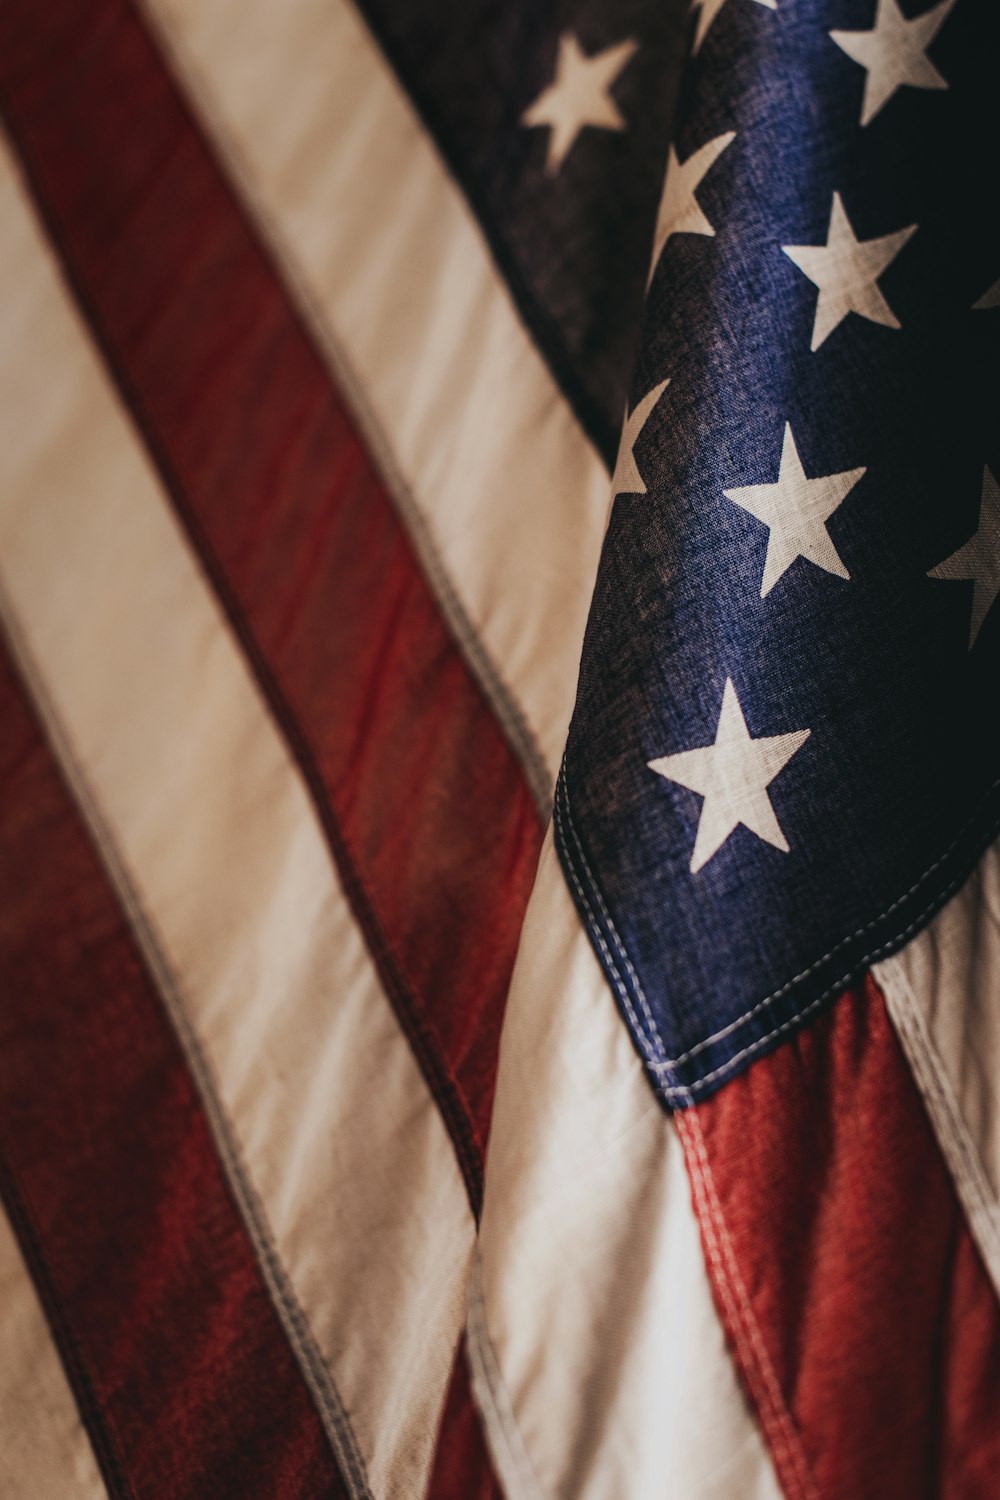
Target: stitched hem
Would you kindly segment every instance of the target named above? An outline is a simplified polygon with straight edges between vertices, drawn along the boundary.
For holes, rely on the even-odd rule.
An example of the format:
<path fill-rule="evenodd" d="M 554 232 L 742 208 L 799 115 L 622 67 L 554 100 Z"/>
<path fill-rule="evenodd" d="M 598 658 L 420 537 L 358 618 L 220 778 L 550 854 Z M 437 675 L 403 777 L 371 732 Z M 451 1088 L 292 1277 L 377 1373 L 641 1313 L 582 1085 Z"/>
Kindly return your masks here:
<path fill-rule="evenodd" d="M 551 813 L 553 777 L 537 739 L 518 700 L 461 601 L 409 482 L 405 479 L 390 442 L 332 324 L 311 290 L 292 250 L 254 187 L 253 175 L 219 111 L 215 109 L 201 73 L 170 22 L 144 0 L 135 5 L 147 29 L 185 83 L 185 93 L 207 125 L 216 156 L 223 162 L 243 204 L 249 207 L 251 221 L 282 273 L 282 282 L 298 312 L 305 332 L 321 351 L 382 478 L 434 598 L 472 678 L 487 703 L 523 773 L 542 822 L 547 823 Z"/>
<path fill-rule="evenodd" d="M 369 889 L 347 843 L 339 815 L 325 786 L 318 761 L 285 695 L 281 679 L 259 644 L 250 613 L 244 608 L 206 535 L 182 485 L 178 481 L 169 456 L 147 416 L 142 398 L 77 270 L 75 260 L 35 168 L 32 154 L 24 148 L 17 120 L 0 97 L 5 124 L 15 144 L 26 187 L 59 258 L 60 267 L 121 400 L 151 458 L 195 556 L 207 578 L 254 677 L 262 697 L 303 778 L 352 911 L 374 961 L 383 986 L 441 1114 L 453 1145 L 476 1221 L 482 1207 L 483 1143 L 469 1108 L 443 1054 L 423 1005 L 408 981 L 382 923 Z M 291 305 L 307 339 L 315 345 L 315 334 L 294 297 Z M 486 692 L 462 655 L 476 690 Z M 261 237 L 251 221 L 246 222 L 256 243 Z M 246 221 L 245 206 L 237 195 L 237 206 Z M 139 22 L 146 24 L 146 11 L 142 8 Z M 195 128 L 205 137 L 194 117 Z"/>
<path fill-rule="evenodd" d="M 89 1365 L 62 1300 L 57 1293 L 29 1204 L 18 1184 L 0 1144 L 0 1197 L 41 1303 L 103 1481 L 111 1500 L 138 1500 L 122 1456 L 122 1446 L 112 1412 L 98 1399 Z"/>
<path fill-rule="evenodd" d="M 480 1254 L 477 1247 L 472 1259 L 467 1298 L 467 1343 L 474 1396 L 482 1417 L 493 1459 L 507 1500 L 547 1500 L 535 1475 L 517 1424 L 510 1395 L 504 1382 L 488 1331 L 482 1287 Z"/>
<path fill-rule="evenodd" d="M 715 1089 L 749 1060 L 810 1019 L 872 965 L 901 948 L 965 882 L 981 855 L 1000 831 L 1000 815 L 995 814 L 984 833 L 970 839 L 969 832 L 984 810 L 997 800 L 1000 780 L 994 782 L 947 849 L 933 861 L 914 884 L 879 915 L 837 942 L 828 952 L 727 1025 L 672 1059 L 667 1054 L 648 1001 L 589 863 L 572 816 L 564 762 L 557 782 L 554 813 L 554 838 L 581 916 L 626 1016 L 655 1087 L 669 1108 L 684 1108 Z M 930 876 L 948 864 L 958 864 L 954 875 L 899 932 L 854 957 L 848 950 L 913 899 Z M 758 1017 L 783 1002 L 793 1014 L 779 1015 L 765 1033 L 703 1073 L 692 1062 L 708 1048 L 736 1035 Z M 794 993 L 827 966 L 833 970 L 833 977 L 801 1009 L 794 1009 Z M 830 964 L 839 953 L 844 955 L 841 964 Z M 637 1010 L 641 1010 L 645 1024 L 639 1022 Z"/>
<path fill-rule="evenodd" d="M 819 1500 L 819 1492 L 811 1472 L 798 1430 L 785 1402 L 735 1256 L 715 1187 L 696 1110 L 678 1117 L 678 1132 L 683 1143 L 697 1212 L 709 1264 L 710 1277 L 722 1306 L 723 1322 L 735 1346 L 738 1363 L 742 1371 L 788 1500 Z"/>
<path fill-rule="evenodd" d="M 372 1500 L 364 1460 L 336 1385 L 282 1264 L 261 1203 L 251 1183 L 201 1042 L 188 1016 L 178 982 L 165 956 L 162 942 L 71 745 L 6 594 L 0 586 L 0 616 L 13 658 L 26 684 L 38 718 L 142 954 L 182 1052 L 204 1112 L 224 1176 L 232 1192 L 275 1311 L 291 1347 L 352 1500 Z"/>

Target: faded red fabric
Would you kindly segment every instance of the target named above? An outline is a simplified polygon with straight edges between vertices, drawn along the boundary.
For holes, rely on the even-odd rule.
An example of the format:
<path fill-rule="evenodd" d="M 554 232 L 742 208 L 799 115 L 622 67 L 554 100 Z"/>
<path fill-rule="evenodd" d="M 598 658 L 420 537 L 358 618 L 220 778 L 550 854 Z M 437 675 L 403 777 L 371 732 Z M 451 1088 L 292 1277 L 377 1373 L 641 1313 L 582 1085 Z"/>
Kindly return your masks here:
<path fill-rule="evenodd" d="M 495 1477 L 477 1410 L 473 1402 L 466 1345 L 463 1339 L 456 1354 L 443 1413 L 426 1500 L 503 1500 L 503 1493 Z"/>
<path fill-rule="evenodd" d="M 879 992 L 873 980 L 841 997 L 832 1010 L 679 1119 L 716 1299 L 788 1495 L 817 1494 L 828 1500 L 993 1500 L 1000 1470 L 1000 1310 Z M 768 1365 L 778 1390 L 768 1395 Z"/>
<path fill-rule="evenodd" d="M 347 1495 L 324 1432 L 263 1282 L 245 1229 L 220 1168 L 209 1127 L 156 990 L 3 651 L 0 646 L 0 1123 L 0 1191 L 46 1311 L 111 1496 L 163 1500 L 197 1494 L 231 1500 L 300 1500 Z"/>
<path fill-rule="evenodd" d="M 448 630 L 409 541 L 320 357 L 136 13 L 122 0 L 9 0 L 0 10 L 0 97 L 5 118 L 76 290 L 174 501 L 304 773 L 354 912 L 451 1133 L 474 1207 L 478 1210 L 503 1008 L 542 836 L 541 823 L 518 762 Z"/>

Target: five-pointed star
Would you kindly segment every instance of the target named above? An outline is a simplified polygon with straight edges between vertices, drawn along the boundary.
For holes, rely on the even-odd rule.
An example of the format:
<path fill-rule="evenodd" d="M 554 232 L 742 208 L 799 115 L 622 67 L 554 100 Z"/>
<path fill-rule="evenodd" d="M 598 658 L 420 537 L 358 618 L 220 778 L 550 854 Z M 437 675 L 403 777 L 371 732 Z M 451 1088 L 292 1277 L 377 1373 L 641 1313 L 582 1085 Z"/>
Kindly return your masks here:
<path fill-rule="evenodd" d="M 826 523 L 867 470 L 862 468 L 810 479 L 806 475 L 797 451 L 790 424 L 786 422 L 777 483 L 753 485 L 724 490 L 726 497 L 751 514 L 770 529 L 760 597 L 764 598 L 778 580 L 799 557 L 804 557 L 819 567 L 844 579 L 851 577 L 828 532 Z"/>
<path fill-rule="evenodd" d="M 700 8 L 692 50 L 696 53 L 699 49 L 702 41 L 712 23 L 727 0 L 692 0 L 692 9 Z M 773 10 L 777 9 L 777 0 L 757 0 L 757 3 Z"/>
<path fill-rule="evenodd" d="M 565 32 L 560 36 L 555 78 L 522 114 L 521 123 L 530 127 L 544 126 L 550 129 L 545 170 L 551 175 L 557 173 L 583 128 L 590 126 L 616 131 L 623 131 L 627 125 L 609 90 L 636 50 L 638 43 L 632 39 L 627 39 L 591 56 L 584 55 L 574 35 Z"/>
<path fill-rule="evenodd" d="M 767 788 L 810 735 L 809 729 L 758 738 L 751 738 L 732 681 L 727 678 L 714 745 L 656 758 L 647 764 L 656 773 L 704 797 L 690 868 L 696 874 L 741 823 L 758 837 L 786 853 L 790 848 L 774 811 Z"/>
<path fill-rule="evenodd" d="M 978 528 L 969 540 L 953 554 L 931 570 L 928 576 L 936 579 L 970 581 L 974 583 L 968 647 L 971 651 L 986 618 L 1000 593 L 1000 486 L 988 466 L 984 471 Z"/>
<path fill-rule="evenodd" d="M 670 382 L 668 378 L 656 385 L 639 401 L 625 419 L 612 482 L 612 500 L 620 494 L 634 494 L 641 495 L 647 493 L 647 488 L 638 468 L 634 453 L 634 445 L 659 398 Z"/>
<path fill-rule="evenodd" d="M 906 85 L 919 88 L 942 90 L 949 84 L 925 54 L 954 5 L 956 0 L 945 0 L 914 19 L 907 19 L 896 0 L 878 0 L 874 29 L 867 31 L 830 31 L 831 39 L 850 57 L 867 70 L 861 117 L 862 126 L 866 125 L 898 89 Z"/>
<path fill-rule="evenodd" d="M 878 287 L 878 280 L 918 227 L 914 224 L 896 232 L 864 241 L 856 239 L 838 192 L 834 192 L 827 243 L 822 246 L 781 246 L 782 250 L 819 289 L 811 345 L 814 352 L 851 311 L 874 322 L 897 329 L 901 326 Z"/>
<path fill-rule="evenodd" d="M 716 232 L 697 202 L 694 192 L 714 163 L 735 137 L 735 132 L 726 132 L 705 143 L 680 164 L 673 144 L 669 148 L 667 173 L 656 222 L 652 260 L 649 275 L 649 282 L 669 239 L 673 234 L 684 233 L 714 236 Z"/>

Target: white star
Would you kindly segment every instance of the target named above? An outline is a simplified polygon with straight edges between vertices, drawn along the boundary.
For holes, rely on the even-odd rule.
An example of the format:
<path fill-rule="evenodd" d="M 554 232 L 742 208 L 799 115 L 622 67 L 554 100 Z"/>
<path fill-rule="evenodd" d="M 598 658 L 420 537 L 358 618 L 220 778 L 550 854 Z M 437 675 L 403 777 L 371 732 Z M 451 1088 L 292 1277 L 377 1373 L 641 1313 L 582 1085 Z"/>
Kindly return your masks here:
<path fill-rule="evenodd" d="M 765 597 L 774 585 L 800 556 L 830 573 L 845 579 L 851 577 L 828 532 L 826 523 L 867 470 L 861 468 L 821 477 L 807 478 L 797 451 L 790 424 L 786 423 L 777 482 L 724 490 L 725 496 L 770 528 L 760 596 Z"/>
<path fill-rule="evenodd" d="M 641 495 L 647 493 L 647 488 L 638 468 L 634 453 L 634 446 L 660 396 L 670 383 L 668 378 L 653 387 L 635 406 L 625 419 L 612 483 L 612 500 L 620 494 L 634 494 Z"/>
<path fill-rule="evenodd" d="M 809 729 L 755 739 L 750 736 L 732 681 L 727 678 L 715 741 L 711 746 L 684 751 L 649 761 L 650 770 L 704 797 L 690 868 L 694 874 L 712 857 L 741 822 L 760 839 L 787 853 L 790 847 L 781 828 L 766 789 L 811 734 Z"/>
<path fill-rule="evenodd" d="M 851 311 L 874 322 L 897 329 L 901 326 L 877 285 L 878 280 L 918 227 L 914 224 L 897 232 L 860 242 L 855 236 L 838 193 L 834 191 L 827 242 L 824 246 L 781 246 L 782 250 L 819 289 L 811 346 L 814 352 Z"/>
<path fill-rule="evenodd" d="M 692 50 L 695 54 L 699 49 L 702 41 L 712 23 L 724 4 L 726 0 L 692 0 L 692 9 L 700 7 L 700 13 L 698 19 Z M 758 4 L 773 10 L 777 10 L 777 0 L 757 0 Z"/>
<path fill-rule="evenodd" d="M 572 33 L 563 33 L 560 38 L 555 78 L 522 114 L 521 123 L 529 127 L 543 126 L 550 129 L 545 170 L 551 175 L 557 173 L 583 128 L 590 126 L 616 131 L 625 130 L 626 123 L 609 91 L 636 50 L 639 43 L 632 39 L 627 39 L 591 56 L 584 54 Z"/>
<path fill-rule="evenodd" d="M 972 581 L 974 585 L 970 622 L 969 651 L 973 647 L 981 628 L 1000 593 L 1000 489 L 990 469 L 986 467 L 984 471 L 980 512 L 977 530 L 969 540 L 953 554 L 930 571 L 929 577 L 946 580 Z"/>
<path fill-rule="evenodd" d="M 906 19 L 897 0 L 878 0 L 874 28 L 868 31 L 831 30 L 830 37 L 846 54 L 867 70 L 861 117 L 862 126 L 866 125 L 898 89 L 906 85 L 919 88 L 940 90 L 948 88 L 948 82 L 925 54 L 955 4 L 955 0 L 943 0 L 930 10 L 913 19 Z"/>
<path fill-rule="evenodd" d="M 655 228 L 652 261 L 648 280 L 651 281 L 661 255 L 672 234 L 684 233 L 714 236 L 716 231 L 696 201 L 695 190 L 720 155 L 735 138 L 735 132 L 726 132 L 712 139 L 694 152 L 681 164 L 672 143 L 669 149 L 667 171 Z"/>

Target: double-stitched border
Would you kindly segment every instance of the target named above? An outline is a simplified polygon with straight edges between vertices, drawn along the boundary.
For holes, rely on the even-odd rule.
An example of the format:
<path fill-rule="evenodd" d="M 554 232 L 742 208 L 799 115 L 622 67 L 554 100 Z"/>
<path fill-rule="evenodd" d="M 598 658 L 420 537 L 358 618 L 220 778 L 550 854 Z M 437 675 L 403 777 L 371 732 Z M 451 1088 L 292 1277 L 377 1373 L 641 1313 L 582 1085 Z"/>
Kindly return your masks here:
<path fill-rule="evenodd" d="M 687 1107 L 716 1088 L 754 1057 L 809 1020 L 877 961 L 898 950 L 925 925 L 966 880 L 980 857 L 1000 830 L 1000 777 L 992 783 L 947 849 L 933 860 L 915 882 L 880 914 L 836 942 L 830 950 L 734 1020 L 673 1058 L 668 1056 L 646 994 L 595 877 L 572 813 L 564 760 L 556 787 L 554 830 L 556 846 L 580 914 L 658 1092 L 670 1109 Z M 780 1006 L 774 1021 L 763 1034 L 703 1072 L 698 1060 L 708 1048 L 740 1035 L 757 1017 Z M 953 871 L 942 887 L 912 916 L 926 882 L 940 871 Z M 869 936 L 896 914 L 903 925 L 888 937 L 868 947 Z M 810 996 L 808 984 L 826 968 L 831 977 L 820 977 L 821 993 Z M 795 993 L 806 987 L 805 1005 L 794 1009 Z"/>

